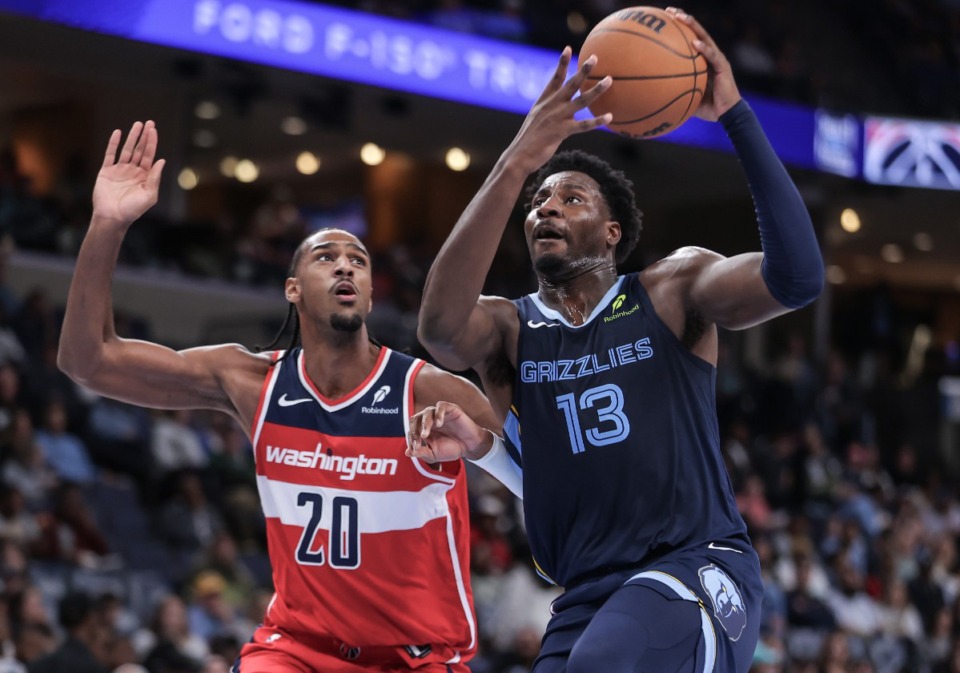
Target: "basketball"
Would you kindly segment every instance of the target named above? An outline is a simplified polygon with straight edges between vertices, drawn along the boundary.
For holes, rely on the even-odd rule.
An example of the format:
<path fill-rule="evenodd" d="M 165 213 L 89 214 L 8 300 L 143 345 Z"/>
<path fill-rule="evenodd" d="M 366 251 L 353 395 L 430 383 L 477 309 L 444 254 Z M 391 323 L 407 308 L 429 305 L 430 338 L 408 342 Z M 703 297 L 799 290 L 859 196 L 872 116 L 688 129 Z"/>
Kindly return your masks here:
<path fill-rule="evenodd" d="M 611 86 L 588 107 L 595 117 L 611 112 L 613 119 L 608 125 L 611 130 L 636 138 L 651 138 L 665 134 L 678 128 L 695 112 L 702 98 L 707 81 L 707 60 L 692 46 L 696 37 L 692 29 L 663 10 L 655 7 L 639 6 L 619 10 L 606 17 L 593 28 L 583 43 L 579 56 L 580 64 L 591 55 L 596 55 L 598 62 L 580 89 L 585 92 L 608 74 L 613 80 Z"/>

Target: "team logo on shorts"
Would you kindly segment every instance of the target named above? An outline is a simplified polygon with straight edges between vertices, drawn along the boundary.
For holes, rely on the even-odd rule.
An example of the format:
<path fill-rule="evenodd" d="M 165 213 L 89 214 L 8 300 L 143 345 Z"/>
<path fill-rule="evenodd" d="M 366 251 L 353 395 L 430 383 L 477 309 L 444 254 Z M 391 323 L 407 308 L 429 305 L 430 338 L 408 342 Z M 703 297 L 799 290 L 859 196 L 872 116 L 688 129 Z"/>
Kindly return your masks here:
<path fill-rule="evenodd" d="M 339 649 L 341 656 L 349 660 L 353 660 L 359 657 L 361 652 L 361 648 L 357 647 L 350 647 L 345 644 L 341 644 Z"/>
<path fill-rule="evenodd" d="M 730 577 L 721 569 L 715 565 L 711 564 L 698 569 L 703 589 L 711 599 L 714 612 L 727 634 L 732 641 L 737 641 L 742 634 L 746 624 L 746 614 L 744 602 L 741 593 Z"/>
<path fill-rule="evenodd" d="M 276 641 L 278 640 L 283 636 L 279 633 L 273 633 L 265 639 L 266 644 L 267 643 L 271 643 Z"/>

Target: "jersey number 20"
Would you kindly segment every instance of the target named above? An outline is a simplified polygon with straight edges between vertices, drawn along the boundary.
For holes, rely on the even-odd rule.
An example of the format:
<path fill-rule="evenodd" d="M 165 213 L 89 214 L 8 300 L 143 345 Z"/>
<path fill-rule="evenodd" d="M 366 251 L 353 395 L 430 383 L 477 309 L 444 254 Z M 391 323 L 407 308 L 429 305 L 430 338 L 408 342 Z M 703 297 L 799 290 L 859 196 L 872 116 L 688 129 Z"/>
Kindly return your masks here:
<path fill-rule="evenodd" d="M 322 565 L 328 561 L 331 567 L 353 570 L 359 566 L 360 560 L 358 517 L 358 504 L 356 499 L 343 496 L 334 497 L 331 502 L 332 514 L 327 546 L 315 544 L 316 533 L 321 520 L 324 502 L 320 494 L 308 492 L 300 492 L 297 503 L 299 507 L 312 506 L 310 519 L 305 527 L 296 554 L 297 562 L 307 565 Z M 329 551 L 329 560 L 325 555 Z"/>
<path fill-rule="evenodd" d="M 579 409 L 597 408 L 598 426 L 582 429 L 576 399 L 572 392 L 556 397 L 557 406 L 564 414 L 573 452 L 577 454 L 585 452 L 585 441 L 595 448 L 621 442 L 630 434 L 630 421 L 623 412 L 624 400 L 622 391 L 617 385 L 608 384 L 586 389 L 579 395 Z"/>

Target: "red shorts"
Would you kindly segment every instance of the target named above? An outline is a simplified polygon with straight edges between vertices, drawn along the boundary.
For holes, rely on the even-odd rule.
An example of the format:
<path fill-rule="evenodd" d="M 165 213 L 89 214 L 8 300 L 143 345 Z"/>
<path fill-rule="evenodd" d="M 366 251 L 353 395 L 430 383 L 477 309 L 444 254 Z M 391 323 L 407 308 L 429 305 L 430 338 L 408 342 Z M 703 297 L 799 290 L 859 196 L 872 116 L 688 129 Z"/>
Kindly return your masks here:
<path fill-rule="evenodd" d="M 255 631 L 252 641 L 244 645 L 231 673 L 368 673 L 372 671 L 387 673 L 397 673 L 413 671 L 420 673 L 470 673 L 465 663 L 447 664 L 437 660 L 438 653 L 434 652 L 422 658 L 414 657 L 403 648 L 393 647 L 353 647 L 332 638 L 302 634 L 293 635 L 272 625 L 263 625 Z"/>

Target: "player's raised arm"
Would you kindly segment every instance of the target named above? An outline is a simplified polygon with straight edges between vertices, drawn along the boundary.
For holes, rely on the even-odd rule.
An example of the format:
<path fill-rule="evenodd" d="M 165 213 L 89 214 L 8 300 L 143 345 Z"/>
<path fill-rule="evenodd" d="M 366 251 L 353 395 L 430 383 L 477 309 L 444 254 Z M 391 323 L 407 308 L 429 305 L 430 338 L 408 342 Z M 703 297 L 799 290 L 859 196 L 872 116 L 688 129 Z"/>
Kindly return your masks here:
<path fill-rule="evenodd" d="M 711 121 L 720 121 L 729 137 L 745 172 L 755 205 L 763 255 L 755 253 L 726 258 L 712 253 L 692 256 L 695 267 L 687 301 L 707 319 L 725 328 L 745 328 L 810 303 L 819 296 L 824 280 L 823 262 L 810 216 L 792 180 L 771 146 L 752 109 L 740 96 L 728 61 L 709 34 L 693 17 L 676 8 L 668 8 L 670 12 L 690 26 L 699 39 L 693 43 L 708 61 L 710 68 L 707 90 L 696 115 Z"/>
<path fill-rule="evenodd" d="M 563 51 L 556 71 L 525 119 L 517 135 L 502 155 L 480 190 L 468 205 L 435 259 L 426 280 L 420 314 L 418 335 L 425 346 L 442 365 L 457 369 L 468 368 L 487 358 L 493 351 L 500 348 L 499 325 L 491 310 L 495 302 L 478 302 L 483 285 L 511 213 L 527 177 L 550 158 L 563 140 L 574 134 L 594 129 L 610 121 L 609 115 L 581 120 L 574 119 L 574 114 L 585 107 L 610 86 L 608 77 L 580 96 L 575 96 L 596 61 L 592 58 L 583 63 L 575 75 L 565 80 L 572 53 L 569 47 Z"/>
<path fill-rule="evenodd" d="M 119 338 L 115 332 L 111 294 L 112 279 L 122 241 L 129 227 L 156 203 L 164 160 L 155 160 L 158 140 L 157 129 L 152 121 L 134 123 L 121 149 L 121 132 L 117 129 L 110 137 L 93 192 L 93 213 L 89 229 L 80 250 L 69 292 L 58 352 L 58 366 L 75 381 L 103 395 L 146 406 L 165 408 L 212 408 L 235 413 L 216 372 L 236 366 L 254 367 L 258 358 L 237 346 L 224 346 L 189 350 L 180 352 L 152 343 Z"/>

